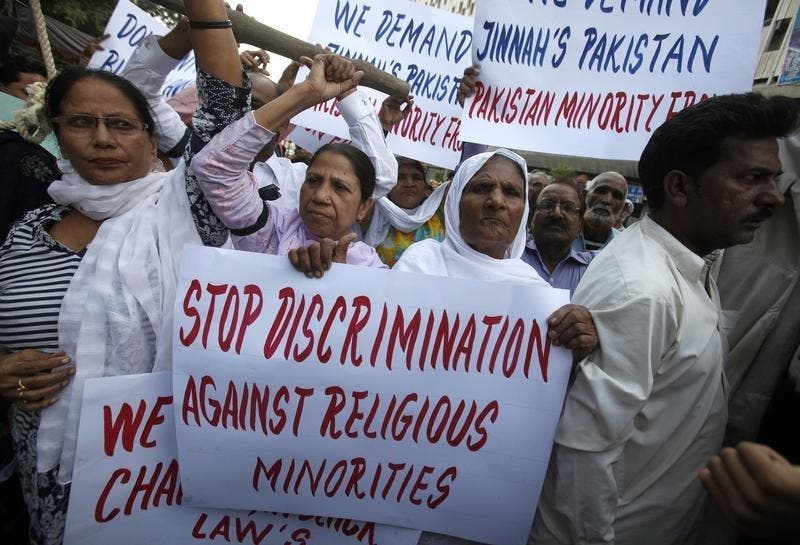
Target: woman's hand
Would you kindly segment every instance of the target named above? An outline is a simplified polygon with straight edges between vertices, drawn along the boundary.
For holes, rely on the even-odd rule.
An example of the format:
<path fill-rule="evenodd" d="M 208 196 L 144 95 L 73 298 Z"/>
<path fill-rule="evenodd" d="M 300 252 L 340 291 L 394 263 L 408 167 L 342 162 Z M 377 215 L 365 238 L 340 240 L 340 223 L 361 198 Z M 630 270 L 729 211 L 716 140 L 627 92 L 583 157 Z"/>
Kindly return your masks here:
<path fill-rule="evenodd" d="M 240 60 L 245 70 L 249 72 L 258 72 L 268 76 L 270 75 L 267 69 L 270 59 L 270 55 L 263 49 L 261 50 L 253 50 L 245 51 L 240 53 Z"/>
<path fill-rule="evenodd" d="M 346 263 L 347 250 L 351 242 L 355 241 L 357 236 L 354 232 L 344 236 L 338 241 L 326 238 L 318 242 L 313 242 L 307 246 L 290 250 L 288 254 L 289 259 L 293 266 L 309 278 L 321 278 L 325 271 L 329 270 L 332 263 Z"/>
<path fill-rule="evenodd" d="M 316 103 L 321 103 L 343 94 L 356 87 L 365 72 L 355 70 L 351 61 L 334 54 L 318 54 L 311 58 L 302 56 L 299 61 L 310 68 L 310 72 L 303 83 L 307 86 L 314 97 Z"/>
<path fill-rule="evenodd" d="M 75 374 L 75 365 L 68 365 L 72 361 L 63 351 L 52 354 L 30 349 L 26 349 L 0 356 L 0 395 L 13 403 L 17 403 L 24 409 L 30 411 L 42 409 L 54 404 L 58 399 L 58 394 L 69 382 L 71 376 Z"/>
<path fill-rule="evenodd" d="M 548 319 L 548 335 L 556 346 L 563 346 L 573 351 L 574 361 L 579 361 L 584 358 L 598 346 L 599 340 L 591 314 L 587 308 L 579 305 L 567 304 L 555 311 Z"/>
<path fill-rule="evenodd" d="M 384 131 L 390 132 L 394 126 L 404 120 L 410 114 L 414 105 L 413 98 L 410 94 L 406 99 L 402 99 L 390 96 L 383 101 L 378 116 Z"/>
<path fill-rule="evenodd" d="M 79 59 L 79 65 L 82 67 L 86 67 L 96 51 L 104 51 L 106 49 L 100 44 L 111 36 L 105 33 L 100 36 L 94 38 L 87 43 L 82 52 Z"/>

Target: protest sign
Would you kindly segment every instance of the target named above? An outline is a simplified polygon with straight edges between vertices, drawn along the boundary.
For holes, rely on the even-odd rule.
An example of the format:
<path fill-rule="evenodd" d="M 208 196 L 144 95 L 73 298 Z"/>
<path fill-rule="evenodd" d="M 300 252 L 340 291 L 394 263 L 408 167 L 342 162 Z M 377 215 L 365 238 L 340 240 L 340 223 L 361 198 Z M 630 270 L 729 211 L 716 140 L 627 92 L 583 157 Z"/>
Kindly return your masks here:
<path fill-rule="evenodd" d="M 100 44 L 105 50 L 95 52 L 90 60 L 88 67 L 109 71 L 115 74 L 120 74 L 138 45 L 143 39 L 152 34 L 165 35 L 169 29 L 160 21 L 132 3 L 128 0 L 119 0 L 105 28 L 105 33 L 110 36 Z M 162 94 L 167 98 L 171 98 L 187 86 L 194 83 L 196 77 L 194 59 L 194 54 L 190 53 L 176 68 L 169 73 L 161 90 Z"/>
<path fill-rule="evenodd" d="M 344 139 L 324 133 L 319 131 L 298 126 L 288 135 L 288 139 L 292 141 L 297 145 L 312 154 L 316 152 L 321 147 L 329 143 L 336 143 L 338 142 L 351 144 L 350 140 Z"/>
<path fill-rule="evenodd" d="M 447 168 L 454 168 L 460 159 L 461 141 L 459 134 L 461 109 L 456 100 L 456 93 L 464 68 L 470 64 L 469 52 L 472 39 L 472 22 L 470 18 L 405 0 L 358 1 L 344 0 L 320 0 L 309 41 L 320 44 L 343 56 L 366 61 L 410 84 L 415 106 L 406 119 L 394 127 L 386 141 L 395 153 Z M 295 116 L 293 123 L 345 139 L 350 139 L 347 127 L 336 112 L 335 99 Z M 367 88 L 361 88 L 378 108 L 386 95 Z"/>
<path fill-rule="evenodd" d="M 571 353 L 551 345 L 546 335 L 546 316 L 569 300 L 564 290 L 438 277 L 335 264 L 322 280 L 309 279 L 292 268 L 286 257 L 188 246 L 183 255 L 175 308 L 173 370 L 177 436 L 185 499 L 188 504 L 296 512 L 367 520 L 443 533 L 494 544 L 525 543 L 545 472 L 570 370 Z"/>
<path fill-rule="evenodd" d="M 462 140 L 541 152 L 614 159 L 637 160 L 652 131 L 675 113 L 709 96 L 751 90 L 765 2 L 731 2 L 727 0 L 671 0 L 654 2 L 593 0 L 480 0 L 476 9 L 472 57 L 482 67 L 476 92 L 463 108 Z"/>
<path fill-rule="evenodd" d="M 349 520 L 248 511 L 197 509 L 183 505 L 183 495 L 176 454 L 171 376 L 168 372 L 86 380 L 84 391 L 76 464 L 72 482 L 64 545 L 106 545 L 112 543 L 131 543 L 177 545 L 204 542 L 242 543 L 256 545 L 416 545 L 420 532 Z"/>

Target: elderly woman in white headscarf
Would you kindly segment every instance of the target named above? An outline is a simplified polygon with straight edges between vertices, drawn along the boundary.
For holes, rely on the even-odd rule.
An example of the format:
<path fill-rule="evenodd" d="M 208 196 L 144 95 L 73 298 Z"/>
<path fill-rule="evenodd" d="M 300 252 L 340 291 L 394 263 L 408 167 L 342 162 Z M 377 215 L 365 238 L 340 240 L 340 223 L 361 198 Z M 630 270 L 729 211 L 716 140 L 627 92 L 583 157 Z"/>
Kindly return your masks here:
<path fill-rule="evenodd" d="M 472 156 L 459 167 L 445 200 L 445 217 L 446 235 L 442 242 L 430 239 L 415 243 L 407 249 L 395 266 L 394 270 L 444 276 L 549 287 L 533 268 L 521 260 L 525 246 L 528 205 L 525 161 L 519 155 L 504 149 Z M 576 358 L 582 358 L 597 346 L 597 336 L 589 311 L 577 305 L 567 305 L 556 311 L 548 320 L 549 334 L 554 343 L 572 349 Z M 419 545 L 452 545 L 470 543 L 462 539 L 423 532 Z"/>
<path fill-rule="evenodd" d="M 493 152 L 481 153 L 466 160 L 458 169 L 445 202 L 445 237 L 443 241 L 425 240 L 412 245 L 402 256 L 395 268 L 401 271 L 409 271 L 435 275 L 495 281 L 509 281 L 545 287 L 547 283 L 528 265 L 520 259 L 526 244 L 526 229 L 524 219 L 528 212 L 526 173 L 526 162 L 515 153 L 502 149 Z"/>

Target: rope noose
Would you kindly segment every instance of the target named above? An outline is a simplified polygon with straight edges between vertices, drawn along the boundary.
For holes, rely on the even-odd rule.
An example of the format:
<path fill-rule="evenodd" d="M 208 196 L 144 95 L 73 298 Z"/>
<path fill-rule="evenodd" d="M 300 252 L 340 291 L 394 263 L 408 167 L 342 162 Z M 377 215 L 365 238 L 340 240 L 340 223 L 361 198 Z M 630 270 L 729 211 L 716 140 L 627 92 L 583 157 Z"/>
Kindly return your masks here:
<path fill-rule="evenodd" d="M 26 86 L 28 96 L 25 107 L 15 113 L 15 121 L 0 121 L 0 129 L 15 129 L 25 139 L 36 144 L 41 143 L 51 131 L 46 115 L 45 106 L 45 97 L 46 83 L 38 82 Z M 31 7 L 34 18 L 37 35 L 49 80 L 56 76 L 56 68 L 46 28 L 46 21 L 41 8 L 40 0 L 31 0 Z"/>

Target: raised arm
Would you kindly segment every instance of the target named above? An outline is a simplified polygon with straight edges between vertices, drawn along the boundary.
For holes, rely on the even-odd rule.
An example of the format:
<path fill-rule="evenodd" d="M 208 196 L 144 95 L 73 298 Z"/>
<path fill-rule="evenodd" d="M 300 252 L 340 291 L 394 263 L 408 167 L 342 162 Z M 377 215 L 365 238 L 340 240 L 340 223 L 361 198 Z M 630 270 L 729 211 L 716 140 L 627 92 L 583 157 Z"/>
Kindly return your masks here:
<path fill-rule="evenodd" d="M 230 26 L 224 26 L 229 21 L 224 3 L 220 0 L 185 0 L 185 5 L 190 23 L 192 44 L 195 51 L 195 56 L 198 69 L 233 86 L 242 87 L 244 78 L 239 58 L 238 47 Z"/>
<path fill-rule="evenodd" d="M 325 101 L 356 85 L 362 74 L 353 70 L 352 63 L 334 55 L 318 55 L 313 59 L 303 59 L 312 69 L 305 81 L 288 89 L 285 93 L 229 127 L 200 152 L 193 161 L 201 187 L 214 212 L 236 236 L 247 238 L 237 240 L 237 248 L 272 253 L 276 247 L 273 237 L 269 206 L 259 197 L 257 184 L 248 167 L 262 147 L 274 137 L 275 131 L 300 111 Z"/>
<path fill-rule="evenodd" d="M 193 118 L 193 132 L 186 153 L 186 189 L 196 226 L 204 245 L 221 246 L 228 239 L 228 232 L 223 222 L 216 217 L 197 184 L 196 177 L 203 174 L 194 164 L 194 156 L 199 152 L 223 129 L 243 117 L 250 109 L 250 84 L 242 68 L 232 30 L 229 26 L 224 4 L 219 0 L 185 0 L 189 20 L 190 33 L 197 69 L 198 109 Z"/>
<path fill-rule="evenodd" d="M 176 111 L 169 106 L 161 93 L 161 89 L 167 76 L 192 49 L 189 33 L 188 20 L 183 19 L 164 37 L 149 36 L 140 42 L 120 75 L 134 83 L 145 96 L 154 115 L 159 149 L 172 159 L 178 159 L 182 156 L 192 131 L 183 123 Z"/>
<path fill-rule="evenodd" d="M 396 159 L 387 144 L 382 125 L 378 115 L 374 107 L 359 90 L 355 90 L 337 102 L 337 107 L 348 126 L 353 146 L 364 152 L 368 156 L 375 167 L 376 177 L 376 183 L 372 198 L 378 199 L 388 194 L 397 183 L 398 171 L 398 165 Z M 402 112 L 410 111 L 408 104 Z"/>

